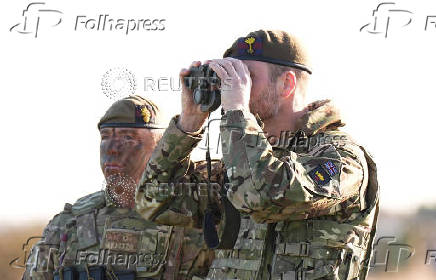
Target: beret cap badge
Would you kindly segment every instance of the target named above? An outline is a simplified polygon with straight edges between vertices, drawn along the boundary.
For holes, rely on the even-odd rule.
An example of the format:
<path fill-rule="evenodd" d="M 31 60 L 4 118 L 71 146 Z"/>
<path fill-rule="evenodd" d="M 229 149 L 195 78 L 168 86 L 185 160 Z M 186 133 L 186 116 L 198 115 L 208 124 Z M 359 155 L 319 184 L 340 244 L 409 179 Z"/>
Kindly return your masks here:
<path fill-rule="evenodd" d="M 240 55 L 258 56 L 262 54 L 262 41 L 260 37 L 250 36 L 248 37 L 243 37 L 238 39 L 237 48 L 239 56 Z"/>
<path fill-rule="evenodd" d="M 249 37 L 247 38 L 243 41 L 249 45 L 249 49 L 246 51 L 250 54 L 253 54 L 254 52 L 252 44 L 254 43 L 256 39 L 253 37 Z"/>
<path fill-rule="evenodd" d="M 141 115 L 145 123 L 148 123 L 150 120 L 151 114 L 147 107 L 145 106 L 144 105 L 141 109 Z"/>

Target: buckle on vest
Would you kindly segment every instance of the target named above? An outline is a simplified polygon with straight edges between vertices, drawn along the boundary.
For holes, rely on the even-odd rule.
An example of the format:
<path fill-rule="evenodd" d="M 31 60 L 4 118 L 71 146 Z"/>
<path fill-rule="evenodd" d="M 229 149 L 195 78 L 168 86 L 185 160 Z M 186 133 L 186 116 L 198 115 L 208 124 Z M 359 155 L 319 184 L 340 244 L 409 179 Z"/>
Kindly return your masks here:
<path fill-rule="evenodd" d="M 301 269 L 299 270 L 297 270 L 296 273 L 296 278 L 294 279 L 299 280 L 304 280 L 305 278 L 305 271 Z"/>
<path fill-rule="evenodd" d="M 300 268 L 294 271 L 292 271 L 282 272 L 280 276 L 280 280 L 305 280 L 307 275 L 308 274 L 313 273 L 313 270 L 305 270 Z"/>
<path fill-rule="evenodd" d="M 309 256 L 310 244 L 311 243 L 305 242 L 300 242 L 298 243 L 283 243 L 277 244 L 276 250 L 276 254 L 281 254 L 295 256 Z"/>
<path fill-rule="evenodd" d="M 310 244 L 306 242 L 301 242 L 300 245 L 300 256 L 309 256 L 309 246 Z"/>

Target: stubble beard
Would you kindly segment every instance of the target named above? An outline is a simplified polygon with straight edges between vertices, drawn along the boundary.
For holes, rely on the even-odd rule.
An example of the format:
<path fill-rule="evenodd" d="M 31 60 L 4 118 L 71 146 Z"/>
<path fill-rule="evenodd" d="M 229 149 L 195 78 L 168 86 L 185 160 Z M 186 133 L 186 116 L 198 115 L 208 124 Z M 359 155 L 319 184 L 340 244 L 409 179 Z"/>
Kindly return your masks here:
<path fill-rule="evenodd" d="M 260 95 L 255 99 L 250 99 L 249 107 L 251 112 L 254 114 L 258 114 L 261 120 L 267 120 L 277 116 L 279 109 L 279 100 L 277 92 L 273 84 L 270 83 L 267 87 L 263 89 Z"/>

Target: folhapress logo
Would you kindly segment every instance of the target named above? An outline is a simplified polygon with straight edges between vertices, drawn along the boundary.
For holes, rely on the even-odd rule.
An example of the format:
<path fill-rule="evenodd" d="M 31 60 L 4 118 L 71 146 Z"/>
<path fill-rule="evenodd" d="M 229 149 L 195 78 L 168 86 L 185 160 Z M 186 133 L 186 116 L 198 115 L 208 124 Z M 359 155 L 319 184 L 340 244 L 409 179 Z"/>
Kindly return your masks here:
<path fill-rule="evenodd" d="M 75 27 L 74 30 L 77 31 L 99 31 L 103 32 L 108 31 L 116 31 L 125 33 L 127 35 L 132 32 L 137 31 L 145 30 L 146 31 L 163 31 L 165 28 L 165 24 L 166 19 L 154 19 L 134 18 L 136 19 L 128 18 L 113 18 L 106 14 L 101 14 L 96 17 L 88 17 L 84 15 L 80 15 L 76 17 Z"/>
<path fill-rule="evenodd" d="M 10 29 L 11 33 L 13 31 L 17 32 L 21 34 L 32 35 L 37 39 L 40 29 L 41 28 L 49 28 L 57 26 L 62 22 L 62 12 L 58 10 L 50 9 L 45 8 L 45 2 L 31 2 L 22 13 L 22 22 L 13 25 Z"/>
<path fill-rule="evenodd" d="M 157 31 L 164 31 L 166 28 L 166 19 L 153 17 L 113 17 L 107 13 L 90 16 L 81 14 L 82 15 L 71 16 L 69 20 L 60 10 L 48 9 L 45 2 L 31 2 L 22 13 L 22 21 L 10 27 L 10 32 L 16 32 L 21 34 L 32 35 L 36 38 L 40 35 L 42 29 L 46 30 L 59 25 L 63 22 L 68 22 L 62 24 L 63 28 L 70 28 L 74 32 L 89 32 L 112 33 L 116 33 L 128 35 L 133 33 L 146 31 L 150 32 Z"/>

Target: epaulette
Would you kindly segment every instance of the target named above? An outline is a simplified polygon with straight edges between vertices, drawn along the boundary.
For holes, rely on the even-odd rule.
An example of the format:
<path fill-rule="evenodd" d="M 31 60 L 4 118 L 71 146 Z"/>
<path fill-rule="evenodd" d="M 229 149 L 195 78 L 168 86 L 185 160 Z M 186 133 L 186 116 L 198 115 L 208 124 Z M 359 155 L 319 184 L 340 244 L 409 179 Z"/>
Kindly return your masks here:
<path fill-rule="evenodd" d="M 106 204 L 105 194 L 104 190 L 101 190 L 78 199 L 72 206 L 72 213 L 75 217 L 76 216 L 91 212 L 92 210 L 97 209 L 103 208 Z"/>
<path fill-rule="evenodd" d="M 61 214 L 71 214 L 72 212 L 72 204 L 68 203 L 65 203 L 63 211 L 61 211 Z"/>

